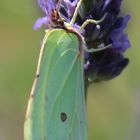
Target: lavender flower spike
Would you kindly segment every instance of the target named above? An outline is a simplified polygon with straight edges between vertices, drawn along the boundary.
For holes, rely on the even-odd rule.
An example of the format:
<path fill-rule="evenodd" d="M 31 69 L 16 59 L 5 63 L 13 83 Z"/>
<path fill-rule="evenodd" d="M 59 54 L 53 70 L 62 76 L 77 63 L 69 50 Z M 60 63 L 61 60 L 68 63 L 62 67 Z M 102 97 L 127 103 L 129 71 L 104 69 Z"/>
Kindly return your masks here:
<path fill-rule="evenodd" d="M 128 58 L 125 58 L 123 53 L 131 46 L 128 37 L 126 33 L 124 33 L 124 29 L 126 28 L 129 20 L 130 20 L 130 16 L 126 16 L 122 17 L 119 16 L 120 8 L 122 1 L 123 0 L 107 0 L 99 1 L 95 0 L 92 7 L 91 12 L 88 13 L 84 19 L 80 19 L 83 20 L 78 23 L 82 25 L 83 22 L 87 19 L 94 19 L 98 20 L 102 18 L 105 13 L 107 15 L 104 20 L 105 21 L 101 22 L 98 26 L 101 28 L 97 28 L 97 26 L 92 24 L 87 25 L 85 29 L 85 33 L 84 35 L 88 48 L 97 48 L 103 44 L 106 46 L 107 45 L 112 44 L 112 47 L 105 50 L 99 51 L 101 52 L 90 53 L 86 54 L 85 61 L 84 69 L 85 71 L 85 80 L 91 82 L 101 82 L 99 81 L 109 80 L 114 78 L 120 74 L 128 64 L 129 60 Z M 76 20 L 79 21 L 79 19 Z"/>

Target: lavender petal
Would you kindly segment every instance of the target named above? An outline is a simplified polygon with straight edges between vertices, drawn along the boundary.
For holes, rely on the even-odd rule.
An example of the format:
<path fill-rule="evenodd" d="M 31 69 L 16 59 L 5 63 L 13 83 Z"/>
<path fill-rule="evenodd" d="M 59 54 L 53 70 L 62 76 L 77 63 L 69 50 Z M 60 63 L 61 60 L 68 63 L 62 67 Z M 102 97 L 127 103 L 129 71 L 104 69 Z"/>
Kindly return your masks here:
<path fill-rule="evenodd" d="M 44 25 L 48 26 L 49 22 L 49 21 L 48 17 L 41 17 L 43 18 L 38 18 L 34 25 L 33 29 L 34 27 L 34 31 L 35 30 L 39 29 L 42 25 Z"/>

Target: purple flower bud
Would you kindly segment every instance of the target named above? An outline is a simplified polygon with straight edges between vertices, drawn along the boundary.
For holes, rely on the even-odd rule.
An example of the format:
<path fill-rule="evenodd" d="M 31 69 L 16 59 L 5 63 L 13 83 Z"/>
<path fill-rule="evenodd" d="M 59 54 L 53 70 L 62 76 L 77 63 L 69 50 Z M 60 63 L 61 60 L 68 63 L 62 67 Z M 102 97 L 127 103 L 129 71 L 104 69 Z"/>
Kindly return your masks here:
<path fill-rule="evenodd" d="M 113 29 L 110 35 L 110 37 L 112 41 L 113 46 L 115 47 L 116 51 L 123 52 L 127 49 L 130 48 L 130 44 L 127 34 L 124 33 L 124 30 L 127 26 L 127 24 L 130 18 L 130 16 L 126 16 L 121 20 L 123 20 L 121 25 L 120 26 L 120 27 Z"/>

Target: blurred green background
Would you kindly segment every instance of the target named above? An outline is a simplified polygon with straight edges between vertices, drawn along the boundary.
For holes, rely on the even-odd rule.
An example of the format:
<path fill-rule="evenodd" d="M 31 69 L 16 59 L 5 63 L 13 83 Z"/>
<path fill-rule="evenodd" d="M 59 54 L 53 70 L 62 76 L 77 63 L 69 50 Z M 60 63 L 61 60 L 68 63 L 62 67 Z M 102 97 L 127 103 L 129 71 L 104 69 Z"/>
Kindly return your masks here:
<path fill-rule="evenodd" d="M 3 1 L 1 0 L 0 3 L 0 140 L 23 140 L 23 130 L 24 116 L 29 95 L 35 74 L 41 39 L 43 38 L 44 34 L 44 30 L 34 31 L 32 28 L 35 21 L 42 14 L 37 4 L 37 0 L 15 0 L 11 1 L 7 0 Z M 140 140 L 140 71 L 140 48 L 139 44 L 140 36 L 140 18 L 139 14 L 140 10 L 139 5 L 140 5 L 140 1 L 134 1 L 124 0 L 123 5 L 123 14 L 130 13 L 132 17 L 127 30 L 132 44 L 132 48 L 127 51 L 126 54 L 130 59 L 130 63 L 126 70 L 117 78 L 108 82 L 103 82 L 99 84 L 94 84 L 89 87 L 88 102 L 87 110 L 88 114 L 89 132 L 89 140 Z"/>

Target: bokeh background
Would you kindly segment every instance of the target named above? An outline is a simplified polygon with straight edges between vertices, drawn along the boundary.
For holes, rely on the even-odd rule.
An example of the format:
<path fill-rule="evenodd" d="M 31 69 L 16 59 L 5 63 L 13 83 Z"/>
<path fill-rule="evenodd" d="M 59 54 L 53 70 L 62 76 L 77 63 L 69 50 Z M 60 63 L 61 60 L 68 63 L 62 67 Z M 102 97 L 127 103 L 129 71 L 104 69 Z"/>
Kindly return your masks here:
<path fill-rule="evenodd" d="M 26 107 L 30 91 L 33 81 L 35 74 L 41 39 L 43 38 L 44 34 L 43 28 L 38 31 L 34 31 L 32 28 L 35 21 L 42 13 L 37 4 L 37 0 L 11 0 L 13 1 L 5 0 L 1 0 L 0 3 L 0 140 L 23 140 L 23 126 Z M 92 84 L 89 88 L 88 100 L 87 104 L 88 120 L 89 140 L 140 140 L 140 47 L 139 43 L 140 39 L 140 18 L 139 14 L 140 10 L 139 5 L 140 5 L 140 1 L 136 1 L 124 0 L 122 8 L 123 10 L 122 14 L 131 14 L 132 18 L 129 24 L 127 31 L 131 40 L 132 48 L 127 51 L 126 54 L 130 59 L 130 63 L 126 70 L 117 78 L 108 82 L 103 82 L 99 84 Z"/>

